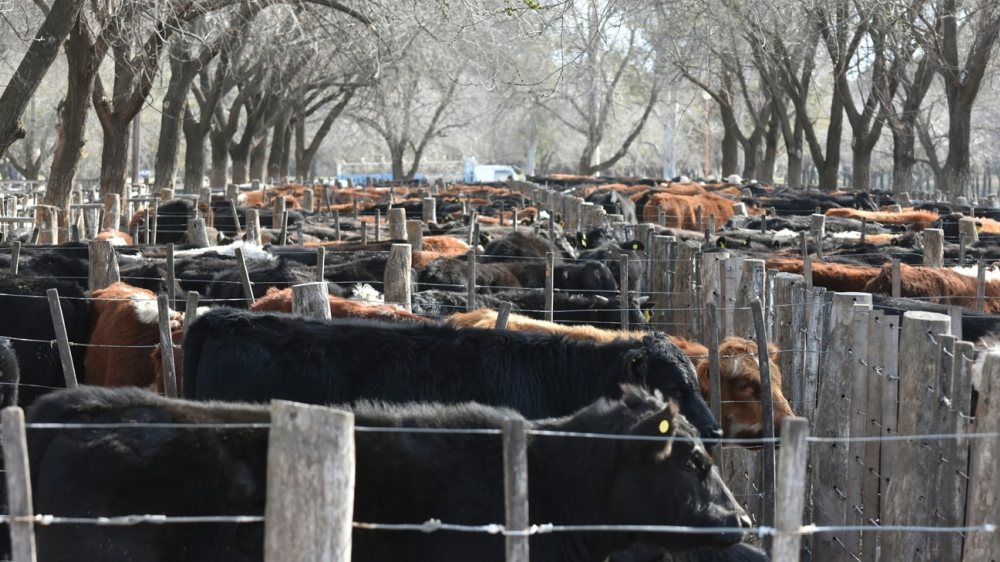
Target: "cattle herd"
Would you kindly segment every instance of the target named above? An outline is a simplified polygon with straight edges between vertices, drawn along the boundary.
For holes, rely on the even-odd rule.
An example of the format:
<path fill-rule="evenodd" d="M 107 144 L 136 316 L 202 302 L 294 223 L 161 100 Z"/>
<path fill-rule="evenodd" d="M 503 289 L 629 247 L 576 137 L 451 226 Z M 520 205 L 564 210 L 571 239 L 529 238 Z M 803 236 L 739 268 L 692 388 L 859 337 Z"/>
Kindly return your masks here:
<path fill-rule="evenodd" d="M 953 329 L 968 341 L 988 343 L 1000 326 L 1000 281 L 986 265 L 1000 257 L 1000 208 L 897 198 L 885 193 L 818 193 L 744 184 L 642 180 L 616 181 L 566 176 L 538 179 L 533 184 L 375 187 L 293 185 L 241 192 L 235 200 L 219 195 L 165 200 L 97 233 L 94 241 L 35 246 L 33 232 L 8 231 L 0 258 L 0 295 L 0 401 L 25 408 L 33 512 L 72 519 L 149 514 L 172 516 L 261 516 L 266 506 L 269 402 L 276 399 L 349 409 L 358 428 L 499 429 L 508 418 L 524 419 L 530 431 L 609 434 L 623 439 L 584 439 L 535 434 L 528 439 L 530 521 L 535 524 L 703 527 L 717 530 L 693 533 L 622 531 L 549 533 L 530 538 L 533 561 L 768 560 L 750 519 L 714 461 L 725 448 L 760 445 L 768 427 L 779 430 L 783 419 L 814 410 L 785 397 L 802 372 L 781 372 L 781 347 L 725 332 L 715 345 L 700 332 L 674 330 L 668 292 L 653 279 L 675 263 L 654 253 L 653 238 L 664 235 L 700 244 L 701 250 L 764 260 L 768 271 L 801 274 L 830 291 L 871 293 L 874 308 L 897 314 L 911 309 L 953 314 L 962 306 Z M 356 433 L 354 520 L 376 523 L 418 524 L 434 519 L 460 526 L 504 522 L 504 454 L 496 434 L 377 432 Z M 263 561 L 264 523 L 253 521 L 119 526 L 56 524 L 35 527 L 39 561 Z M 480 533 L 356 529 L 353 533 L 353 559 L 363 561 L 438 560 L 504 560 L 504 537 Z M 325 281 L 330 319 L 306 318 L 298 309 L 292 286 Z M 392 250 L 410 243 L 404 300 L 389 299 Z M 98 243 L 115 247 L 110 279 L 99 284 L 92 275 Z M 387 235 L 384 218 L 400 207 L 417 220 Z M 557 205 L 553 193 L 579 197 L 590 205 Z M 210 245 L 197 244 L 196 219 L 205 219 Z M 170 294 L 165 329 L 156 300 Z M 924 266 L 933 251 L 951 267 Z M 66 390 L 69 366 L 82 387 Z M 50 306 L 50 290 L 58 290 L 58 307 Z M 61 329 L 70 345 L 60 355 Z M 924 234 L 941 231 L 940 245 Z"/>

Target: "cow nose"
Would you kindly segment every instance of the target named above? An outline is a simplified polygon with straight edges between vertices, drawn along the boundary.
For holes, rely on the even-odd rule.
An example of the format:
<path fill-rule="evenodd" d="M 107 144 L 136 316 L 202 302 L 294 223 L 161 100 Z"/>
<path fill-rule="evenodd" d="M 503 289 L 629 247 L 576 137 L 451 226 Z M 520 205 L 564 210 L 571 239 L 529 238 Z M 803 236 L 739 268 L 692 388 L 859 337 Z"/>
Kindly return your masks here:
<path fill-rule="evenodd" d="M 747 514 L 743 513 L 738 517 L 738 523 L 740 528 L 752 528 L 753 524 L 751 519 Z"/>

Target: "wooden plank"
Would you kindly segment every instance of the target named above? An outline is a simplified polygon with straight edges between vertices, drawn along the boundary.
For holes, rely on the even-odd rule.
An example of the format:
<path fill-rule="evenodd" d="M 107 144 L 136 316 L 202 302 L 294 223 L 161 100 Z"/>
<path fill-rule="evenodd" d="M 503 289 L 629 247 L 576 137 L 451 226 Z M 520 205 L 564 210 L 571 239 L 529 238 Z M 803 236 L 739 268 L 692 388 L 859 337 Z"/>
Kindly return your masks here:
<path fill-rule="evenodd" d="M 950 329 L 950 319 L 947 315 L 918 311 L 910 311 L 903 314 L 900 342 L 900 374 L 899 397 L 900 403 L 898 432 L 907 435 L 932 433 L 936 423 L 941 367 L 941 348 L 936 338 Z M 883 525 L 930 525 L 935 493 L 933 487 L 938 459 L 936 442 L 927 439 L 902 442 L 898 452 L 898 463 L 906 470 L 898 470 L 889 483 L 884 496 L 886 507 L 883 511 Z M 890 533 L 883 537 L 883 556 L 888 560 L 915 560 L 928 554 L 928 534 L 910 533 Z"/>
<path fill-rule="evenodd" d="M 1000 519 L 1000 437 L 971 440 L 966 525 L 997 524 Z M 1000 433 L 1000 353 L 991 350 L 982 360 L 982 376 L 978 383 L 978 401 L 976 405 L 975 419 L 969 433 Z M 963 562 L 993 561 L 1000 559 L 1000 532 L 987 532 L 969 533 L 966 538 L 963 553 Z"/>
<path fill-rule="evenodd" d="M 721 369 L 719 351 L 720 340 L 718 323 L 719 313 L 718 308 L 715 302 L 708 302 L 706 306 L 706 331 L 702 340 L 707 345 L 709 356 L 709 372 L 710 378 L 709 391 L 710 397 L 709 404 L 716 420 L 722 420 L 721 405 Z"/>
<path fill-rule="evenodd" d="M 504 487 L 505 491 L 505 529 L 521 534 L 506 534 L 506 562 L 529 562 L 529 537 L 526 532 L 529 527 L 528 467 L 527 450 L 526 423 L 523 418 L 513 417 L 504 420 L 503 425 Z"/>
<path fill-rule="evenodd" d="M 545 261 L 545 284 L 544 291 L 545 321 L 553 322 L 554 296 L 554 254 L 547 251 Z"/>
<path fill-rule="evenodd" d="M 412 310 L 412 284 L 411 280 L 412 270 L 412 253 L 410 244 L 392 244 L 390 250 L 384 274 L 384 299 L 386 303 L 391 303 L 403 307 L 407 310 Z"/>
<path fill-rule="evenodd" d="M 91 292 L 105 288 L 112 284 L 120 281 L 120 276 L 116 253 L 110 241 L 106 240 L 93 240 L 88 242 L 88 268 L 89 274 L 88 287 Z"/>
<path fill-rule="evenodd" d="M 346 561 L 351 560 L 351 544 L 355 475 L 354 417 L 352 413 L 324 407 L 275 400 L 271 404 L 271 426 L 268 442 L 264 562 L 314 562 L 319 560 Z"/>
<path fill-rule="evenodd" d="M 475 246 L 472 246 L 467 253 L 467 270 L 466 274 L 467 284 L 467 311 L 471 311 L 476 309 L 476 294 L 477 260 Z"/>
<path fill-rule="evenodd" d="M 252 283 L 249 276 L 247 265 L 242 248 L 238 247 L 234 251 L 237 259 L 238 273 L 239 273 L 244 292 L 245 297 L 248 302 L 248 306 L 254 304 L 255 300 Z"/>
<path fill-rule="evenodd" d="M 58 290 L 55 288 L 51 288 L 46 291 L 54 333 L 56 340 L 66 388 L 76 388 L 78 385 L 72 353 L 59 298 Z"/>
<path fill-rule="evenodd" d="M 32 493 L 29 465 L 29 458 L 26 440 L 24 412 L 20 407 L 12 406 L 3 409 L 0 413 L 0 430 L 4 459 L 8 514 L 19 519 L 9 522 L 12 562 L 35 562 L 37 553 L 34 533 Z"/>
<path fill-rule="evenodd" d="M 750 312 L 750 304 L 755 300 L 761 301 L 762 306 L 766 306 L 765 288 L 766 278 L 765 261 L 757 259 L 745 259 L 742 263 L 742 272 L 737 293 L 733 318 L 734 324 L 734 335 L 750 339 L 755 337 L 753 316 Z"/>
<path fill-rule="evenodd" d="M 170 310 L 168 297 L 162 294 L 157 296 L 157 302 L 159 341 L 165 394 L 167 397 L 176 398 L 178 393 L 177 379 L 175 369 L 173 347 L 170 325 Z"/>
<path fill-rule="evenodd" d="M 854 417 L 852 405 L 855 363 L 853 330 L 857 327 L 855 305 L 859 303 L 870 308 L 870 295 L 854 293 L 838 293 L 833 295 L 833 302 L 829 319 L 830 330 L 829 341 L 836 342 L 828 346 L 822 358 L 821 368 L 825 375 L 820 381 L 817 409 L 822 415 L 816 416 L 812 433 L 818 437 L 835 437 L 842 438 L 850 436 Z M 817 525 L 846 525 L 849 517 L 848 512 L 852 508 L 848 494 L 850 485 L 849 447 L 843 442 L 817 443 L 812 451 L 813 523 Z M 815 560 L 842 560 L 857 552 L 857 533 L 821 533 L 812 537 L 812 554 Z"/>
<path fill-rule="evenodd" d="M 628 255 L 623 253 L 619 255 L 620 280 L 619 278 L 620 300 L 621 304 L 620 317 L 621 330 L 626 331 L 630 330 L 629 321 L 629 316 L 631 300 L 629 296 L 629 272 Z"/>
<path fill-rule="evenodd" d="M 864 419 L 864 437 L 881 437 L 881 415 L 885 377 L 881 367 L 884 362 L 882 340 L 885 323 L 884 311 L 873 310 L 869 315 L 865 376 L 867 387 L 866 401 L 862 411 Z M 881 441 L 871 441 L 864 443 L 864 453 L 861 477 L 861 507 L 862 513 L 861 524 L 868 526 L 877 525 L 879 520 Z M 878 533 L 873 532 L 863 532 L 861 538 L 861 560 L 877 560 Z"/>
<path fill-rule="evenodd" d="M 937 526 L 961 526 L 965 524 L 965 509 L 967 493 L 970 441 L 955 439 L 942 442 L 941 483 L 937 503 Z M 972 374 L 975 353 L 973 343 L 955 341 L 949 357 L 952 363 L 950 387 L 947 391 L 948 402 L 942 432 L 960 435 L 969 433 L 971 416 Z M 932 542 L 931 553 L 948 560 L 960 560 L 964 541 L 961 534 L 950 533 L 931 537 Z"/>
<path fill-rule="evenodd" d="M 775 446 L 773 442 L 767 441 L 774 438 L 775 434 L 773 415 L 773 399 L 768 346 L 763 306 L 760 300 L 755 300 L 751 303 L 751 312 L 755 330 L 755 339 L 757 346 L 757 358 L 761 382 L 760 386 L 763 424 L 763 443 L 760 461 L 762 466 L 762 506 L 761 525 L 768 527 L 774 527 L 774 477 L 775 467 L 774 460 Z M 770 546 L 770 538 L 765 536 L 763 542 L 765 550 Z"/>
<path fill-rule="evenodd" d="M 942 229 L 928 228 L 922 232 L 924 247 L 923 262 L 924 266 L 931 267 L 943 267 L 944 259 L 944 234 Z"/>
<path fill-rule="evenodd" d="M 807 440 L 809 432 L 808 420 L 798 417 L 787 417 L 782 421 L 781 436 L 781 446 L 779 454 L 775 512 L 775 534 L 772 551 L 772 559 L 778 562 L 798 562 L 800 558 L 800 549 L 801 537 L 799 533 L 802 523 L 803 511 L 807 489 L 806 471 L 808 450 Z"/>
<path fill-rule="evenodd" d="M 769 277 L 774 278 L 775 288 L 774 300 L 771 307 L 774 311 L 774 332 L 773 341 L 781 351 L 776 362 L 782 374 L 782 392 L 792 405 L 793 410 L 797 411 L 803 402 L 806 326 L 805 282 L 802 276 L 783 272 L 779 272 Z"/>
<path fill-rule="evenodd" d="M 315 281 L 320 282 L 325 281 L 325 270 L 326 246 L 318 246 L 316 250 L 316 260 Z"/>
<path fill-rule="evenodd" d="M 255 209 L 246 209 L 246 230 L 244 239 L 247 244 L 251 244 L 259 246 L 262 244 L 261 227 L 260 223 L 259 210 Z"/>
<path fill-rule="evenodd" d="M 512 303 L 503 300 L 500 304 L 494 328 L 497 329 L 503 330 L 507 329 L 507 325 L 512 308 Z"/>
<path fill-rule="evenodd" d="M 900 260 L 897 258 L 893 258 L 891 269 L 891 298 L 901 298 L 901 269 Z"/>
<path fill-rule="evenodd" d="M 292 313 L 310 318 L 324 320 L 331 319 L 328 284 L 324 281 L 292 285 Z"/>

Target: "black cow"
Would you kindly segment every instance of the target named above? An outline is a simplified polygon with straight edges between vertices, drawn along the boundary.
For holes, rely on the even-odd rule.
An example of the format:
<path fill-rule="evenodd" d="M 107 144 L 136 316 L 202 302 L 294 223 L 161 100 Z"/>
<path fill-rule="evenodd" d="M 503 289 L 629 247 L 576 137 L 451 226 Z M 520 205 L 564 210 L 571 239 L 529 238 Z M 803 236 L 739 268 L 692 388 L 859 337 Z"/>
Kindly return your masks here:
<path fill-rule="evenodd" d="M 621 314 L 622 304 L 619 296 L 606 297 L 599 295 L 556 292 L 553 295 L 553 321 L 561 324 L 576 325 L 592 325 L 607 329 L 621 329 Z M 521 314 L 538 319 L 545 320 L 545 307 L 544 294 L 540 291 L 510 291 L 495 295 L 496 300 L 511 302 Z M 628 305 L 628 319 L 631 327 L 641 326 L 646 320 L 639 301 L 633 298 Z M 482 306 L 489 306 L 495 309 L 492 305 L 476 302 Z"/>
<path fill-rule="evenodd" d="M 194 202 L 187 199 L 173 199 L 162 203 L 157 208 L 157 225 L 156 244 L 163 244 L 173 243 L 178 244 L 186 240 L 188 222 L 196 218 L 197 214 Z"/>
<path fill-rule="evenodd" d="M 514 408 L 530 419 L 565 415 L 601 397 L 620 395 L 620 384 L 636 384 L 659 390 L 679 403 L 682 411 L 707 437 L 721 436 L 721 430 L 700 394 L 693 366 L 681 350 L 664 338 L 652 335 L 636 340 L 618 341 L 598 346 L 591 342 L 564 341 L 560 336 L 538 333 L 454 328 L 441 326 L 340 319 L 329 321 L 310 320 L 289 315 L 254 313 L 232 309 L 215 309 L 204 314 L 191 325 L 184 337 L 184 395 L 189 398 L 263 402 L 276 399 L 325 404 L 367 399 L 399 403 L 414 401 L 458 402 L 471 401 Z"/>
<path fill-rule="evenodd" d="M 557 234 L 555 241 L 550 240 L 547 235 L 536 235 L 521 231 L 514 231 L 492 241 L 485 247 L 484 254 L 480 259 L 484 263 L 503 261 L 517 262 L 518 260 L 509 258 L 545 258 L 547 252 L 552 252 L 556 260 L 576 257 L 576 252 L 564 237 Z"/>
<path fill-rule="evenodd" d="M 262 428 L 204 429 L 189 424 L 269 423 L 267 407 L 170 400 L 139 389 L 83 388 L 47 396 L 29 411 L 28 423 L 160 423 L 188 425 L 170 428 L 28 429 L 35 512 L 65 517 L 93 517 L 151 513 L 178 516 L 263 514 L 266 495 L 268 431 Z M 530 522 L 560 525 L 676 525 L 729 528 L 749 527 L 749 521 L 715 469 L 696 432 L 673 405 L 630 386 L 619 400 L 602 399 L 567 417 L 527 423 L 530 430 L 660 437 L 664 440 L 627 441 L 535 436 L 528 441 Z M 421 523 L 433 517 L 452 524 L 475 525 L 504 522 L 503 447 L 496 435 L 359 432 L 355 434 L 356 484 L 354 494 L 354 520 L 383 523 Z M 40 562 L 150 561 L 181 560 L 188 562 L 258 562 L 263 560 L 263 524 L 132 525 L 128 526 L 56 525 L 35 528 Z M 409 560 L 473 560 L 491 562 L 504 560 L 504 537 L 485 533 L 417 533 L 354 529 L 352 559 L 374 562 Z M 669 549 L 730 546 L 742 537 L 740 532 L 695 534 L 599 532 L 591 533 L 551 533 L 530 538 L 533 561 L 598 560 L 638 542 Z M 353 408 L 357 427 L 474 428 L 498 429 L 516 412 L 474 404 L 396 406 L 361 404 Z"/>
<path fill-rule="evenodd" d="M 620 262 L 621 255 L 627 256 L 627 265 L 629 277 L 629 291 L 639 291 L 645 267 L 645 261 L 644 257 L 645 245 L 636 239 L 618 244 L 611 242 L 606 243 L 599 247 L 590 249 L 580 252 L 579 259 L 584 260 L 594 260 L 606 264 L 616 280 L 620 280 L 621 271 Z"/>
<path fill-rule="evenodd" d="M 443 318 L 458 312 L 464 312 L 468 310 L 466 293 L 438 290 L 427 290 L 412 293 L 412 311 L 417 314 L 431 318 Z M 476 296 L 476 307 L 485 307 L 499 309 L 502 303 L 501 299 L 490 295 L 481 294 Z M 519 307 L 512 303 L 512 311 L 518 311 Z"/>
<path fill-rule="evenodd" d="M 481 288 L 486 288 L 495 292 L 513 288 L 540 288 L 545 286 L 545 263 L 537 260 L 523 260 L 519 262 L 477 264 L 475 284 Z M 617 293 L 618 287 L 616 278 L 609 267 L 600 262 L 589 260 L 553 266 L 554 287 L 561 290 L 594 293 L 602 293 L 609 296 Z M 463 258 L 439 258 L 422 268 L 417 275 L 417 282 L 422 290 L 437 289 L 464 291 L 468 281 L 468 261 Z"/>
<path fill-rule="evenodd" d="M 20 379 L 20 373 L 16 353 L 10 342 L 7 338 L 0 338 L 0 407 L 16 406 L 18 403 L 18 391 Z"/>
<path fill-rule="evenodd" d="M 622 215 L 624 221 L 633 224 L 637 224 L 636 205 L 627 194 L 621 192 L 616 190 L 598 189 L 593 192 L 585 198 L 585 201 L 599 205 L 605 210 L 607 214 L 615 214 Z"/>
<path fill-rule="evenodd" d="M 729 547 L 720 549 L 712 548 L 701 548 L 668 552 L 661 549 L 648 546 L 638 546 L 631 549 L 613 554 L 606 562 L 768 562 L 770 559 L 765 552 L 748 544 L 741 543 Z"/>
<path fill-rule="evenodd" d="M 46 295 L 47 289 L 54 288 L 59 291 L 61 308 L 69 341 L 76 344 L 86 344 L 89 340 L 89 307 L 83 291 L 78 284 L 54 279 L 33 279 L 3 275 L 0 279 L 0 335 L 11 338 L 11 344 L 17 355 L 22 378 L 19 393 L 20 405 L 25 406 L 52 389 L 66 386 L 58 351 L 51 343 L 56 340 Z M 85 381 L 83 346 L 72 346 L 72 354 L 77 380 Z"/>
<path fill-rule="evenodd" d="M 310 268 L 282 258 L 264 260 L 254 260 L 247 263 L 248 272 L 252 285 L 252 289 L 255 299 L 263 297 L 269 287 L 284 289 L 294 285 L 315 281 L 315 272 Z M 220 304 L 233 307 L 247 307 L 249 303 L 246 297 L 238 267 L 232 267 L 215 274 L 207 289 L 206 299 L 210 302 L 216 301 Z"/>

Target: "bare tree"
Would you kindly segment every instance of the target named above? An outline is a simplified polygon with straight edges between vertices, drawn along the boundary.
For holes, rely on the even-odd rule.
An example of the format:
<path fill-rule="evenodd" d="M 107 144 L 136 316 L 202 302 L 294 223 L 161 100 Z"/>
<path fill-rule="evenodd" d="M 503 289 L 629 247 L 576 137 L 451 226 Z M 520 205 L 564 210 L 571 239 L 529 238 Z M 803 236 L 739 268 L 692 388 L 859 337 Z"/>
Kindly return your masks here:
<path fill-rule="evenodd" d="M 4 155 L 8 148 L 17 140 L 25 137 L 27 133 L 22 127 L 20 121 L 25 109 L 56 58 L 60 47 L 72 28 L 83 5 L 84 0 L 54 0 L 50 9 L 43 0 L 34 1 L 45 13 L 45 19 L 26 53 L 13 77 L 0 96 L 0 156 Z"/>

